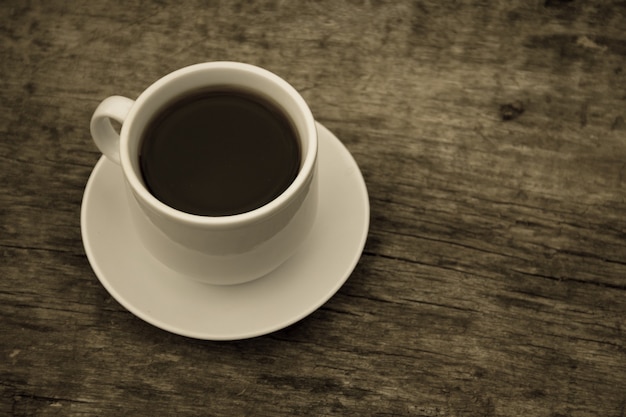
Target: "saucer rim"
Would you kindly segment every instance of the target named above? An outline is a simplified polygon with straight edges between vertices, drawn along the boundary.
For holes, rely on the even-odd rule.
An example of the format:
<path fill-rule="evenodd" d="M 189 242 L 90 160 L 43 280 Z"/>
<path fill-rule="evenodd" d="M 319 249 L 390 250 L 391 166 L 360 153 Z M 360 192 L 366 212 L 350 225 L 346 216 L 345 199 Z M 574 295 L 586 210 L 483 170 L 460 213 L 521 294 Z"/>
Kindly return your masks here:
<path fill-rule="evenodd" d="M 103 154 L 96 163 L 90 175 L 86 185 L 81 206 L 81 235 L 86 254 L 90 265 L 98 279 L 110 295 L 128 311 L 142 320 L 156 327 L 171 333 L 195 339 L 221 341 L 240 340 L 258 337 L 278 331 L 298 322 L 316 311 L 334 296 L 352 274 L 362 256 L 369 231 L 370 219 L 370 207 L 368 191 L 361 171 L 353 156 L 341 141 L 328 129 L 320 123 L 316 121 L 319 137 L 326 136 L 325 140 L 334 141 L 335 151 L 339 150 L 344 154 L 342 159 L 347 166 L 351 165 L 356 168 L 354 178 L 349 178 L 350 186 L 359 186 L 358 194 L 363 201 L 358 205 L 362 211 L 362 223 L 359 235 L 355 234 L 351 239 L 356 242 L 354 251 L 350 255 L 350 262 L 343 264 L 337 279 L 331 282 L 335 283 L 324 289 L 324 295 L 319 297 L 315 302 L 311 302 L 297 314 L 290 314 L 284 318 L 249 331 L 219 332 L 195 331 L 165 322 L 160 318 L 152 316 L 134 303 L 118 291 L 102 269 L 94 250 L 91 246 L 88 228 L 88 208 L 89 194 L 93 192 L 94 184 L 99 172 L 104 164 L 109 162 Z M 245 287 L 265 278 L 263 277 L 251 282 L 226 287 Z M 208 284 L 199 284 L 208 287 L 221 287 Z M 313 227 L 320 227 L 318 218 Z"/>

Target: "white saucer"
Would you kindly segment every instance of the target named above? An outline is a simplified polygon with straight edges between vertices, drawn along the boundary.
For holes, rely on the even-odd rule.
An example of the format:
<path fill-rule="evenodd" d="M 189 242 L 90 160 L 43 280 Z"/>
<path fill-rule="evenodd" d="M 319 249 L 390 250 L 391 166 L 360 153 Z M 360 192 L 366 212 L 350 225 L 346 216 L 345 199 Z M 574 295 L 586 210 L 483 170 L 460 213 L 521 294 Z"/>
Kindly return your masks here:
<path fill-rule="evenodd" d="M 319 212 L 313 231 L 295 255 L 279 268 L 266 276 L 246 284 L 227 286 L 215 286 L 199 283 L 184 276 L 178 276 L 155 260 L 139 243 L 138 237 L 134 235 L 129 216 L 121 168 L 102 156 L 96 165 L 87 183 L 81 208 L 81 225 L 83 242 L 89 262 L 102 284 L 115 299 L 133 314 L 159 328 L 188 337 L 211 340 L 231 340 L 255 337 L 281 329 L 309 315 L 335 294 L 351 274 L 361 255 L 367 236 L 369 224 L 369 203 L 366 187 L 358 166 L 348 151 L 330 131 L 318 123 L 319 145 Z"/>

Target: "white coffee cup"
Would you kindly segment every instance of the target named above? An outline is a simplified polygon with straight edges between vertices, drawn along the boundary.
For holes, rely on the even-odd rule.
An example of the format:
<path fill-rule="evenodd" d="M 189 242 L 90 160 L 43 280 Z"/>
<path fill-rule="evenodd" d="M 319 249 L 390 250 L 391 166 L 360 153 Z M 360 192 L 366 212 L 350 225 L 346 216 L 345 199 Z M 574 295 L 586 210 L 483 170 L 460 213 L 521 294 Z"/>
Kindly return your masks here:
<path fill-rule="evenodd" d="M 124 176 L 133 227 L 146 249 L 159 261 L 177 273 L 210 284 L 239 284 L 264 276 L 286 261 L 306 238 L 314 223 L 317 209 L 317 133 L 314 119 L 305 101 L 293 87 L 276 75 L 259 67 L 236 62 L 208 62 L 189 66 L 170 73 L 147 88 L 135 101 L 121 96 L 112 96 L 102 101 L 95 111 L 91 120 L 91 134 L 97 146 L 108 159 L 120 165 Z M 241 88 L 269 98 L 280 107 L 293 123 L 300 141 L 301 161 L 299 172 L 289 187 L 276 198 L 262 207 L 240 214 L 215 217 L 196 215 L 177 210 L 161 202 L 150 193 L 143 180 L 139 162 L 139 152 L 142 133 L 155 114 L 169 102 L 184 93 L 215 86 Z M 112 125 L 111 118 L 122 124 L 119 136 Z"/>

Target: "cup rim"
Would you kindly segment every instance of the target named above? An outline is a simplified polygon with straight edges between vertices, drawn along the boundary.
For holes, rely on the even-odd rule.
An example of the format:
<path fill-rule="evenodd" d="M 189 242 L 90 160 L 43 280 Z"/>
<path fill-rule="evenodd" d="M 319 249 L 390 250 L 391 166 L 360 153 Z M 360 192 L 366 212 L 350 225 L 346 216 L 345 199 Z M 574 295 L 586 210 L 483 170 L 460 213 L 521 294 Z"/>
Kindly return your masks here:
<path fill-rule="evenodd" d="M 229 61 L 214 61 L 190 65 L 174 71 L 157 80 L 141 93 L 131 108 L 120 131 L 120 162 L 126 179 L 136 196 L 158 214 L 194 226 L 207 226 L 220 228 L 240 226 L 269 217 L 277 213 L 298 195 L 301 190 L 306 187 L 314 172 L 317 156 L 318 140 L 314 117 L 305 101 L 297 90 L 286 81 L 277 75 L 263 68 L 251 64 Z M 239 214 L 220 216 L 207 216 L 188 213 L 174 208 L 162 202 L 152 195 L 137 175 L 130 157 L 129 147 L 130 143 L 129 133 L 130 127 L 146 101 L 156 92 L 164 86 L 181 76 L 216 68 L 252 72 L 263 77 L 278 86 L 289 94 L 295 102 L 305 121 L 305 129 L 304 133 L 308 138 L 307 149 L 303 150 L 304 159 L 297 175 L 293 182 L 280 195 L 270 202 L 256 209 Z"/>

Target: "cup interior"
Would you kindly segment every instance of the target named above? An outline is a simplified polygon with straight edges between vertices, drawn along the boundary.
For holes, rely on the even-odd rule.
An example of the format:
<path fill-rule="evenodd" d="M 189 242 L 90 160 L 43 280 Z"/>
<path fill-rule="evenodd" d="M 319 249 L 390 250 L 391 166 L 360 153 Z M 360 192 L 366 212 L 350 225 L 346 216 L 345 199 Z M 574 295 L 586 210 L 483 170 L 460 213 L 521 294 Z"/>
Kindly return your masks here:
<path fill-rule="evenodd" d="M 252 65 L 229 62 L 211 62 L 213 63 L 198 64 L 178 70 L 160 79 L 143 92 L 136 101 L 122 127 L 121 136 L 121 159 L 123 168 L 132 188 L 153 206 L 171 215 L 183 216 L 204 217 L 181 212 L 165 205 L 151 195 L 143 182 L 139 161 L 140 142 L 144 131 L 153 118 L 160 110 L 179 97 L 201 89 L 230 88 L 246 91 L 260 96 L 276 105 L 290 120 L 296 130 L 301 152 L 300 170 L 295 180 L 282 195 L 267 205 L 272 204 L 301 187 L 313 168 L 317 150 L 316 132 L 314 119 L 307 105 L 297 91 L 283 79 L 268 71 Z M 266 205 L 249 213 L 264 209 Z M 245 213 L 229 217 L 243 216 Z"/>

